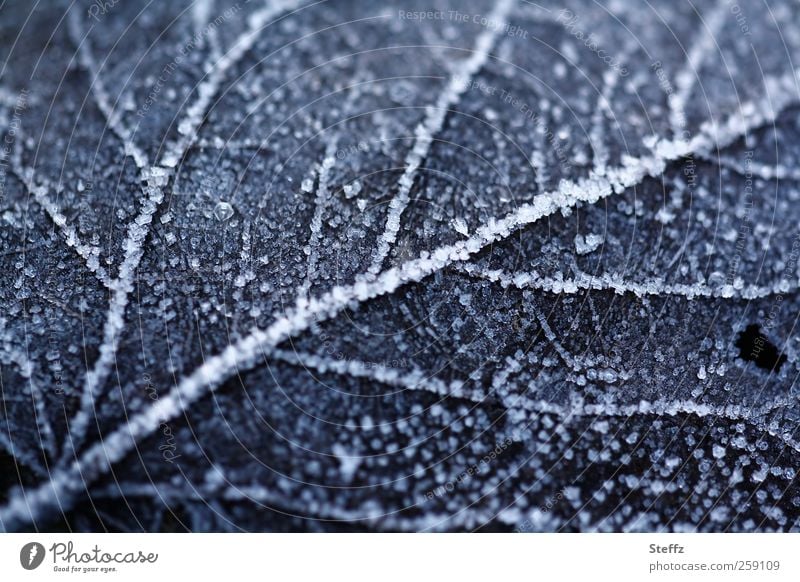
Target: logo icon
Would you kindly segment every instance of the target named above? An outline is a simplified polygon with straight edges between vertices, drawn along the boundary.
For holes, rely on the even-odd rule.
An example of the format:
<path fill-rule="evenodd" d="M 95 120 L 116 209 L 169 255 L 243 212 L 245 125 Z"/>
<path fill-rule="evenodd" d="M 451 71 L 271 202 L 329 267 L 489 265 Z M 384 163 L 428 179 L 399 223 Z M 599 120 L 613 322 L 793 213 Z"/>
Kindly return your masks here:
<path fill-rule="evenodd" d="M 45 549 L 42 544 L 35 542 L 30 542 L 23 546 L 20 552 L 20 562 L 23 568 L 27 570 L 33 570 L 40 566 L 45 557 Z"/>

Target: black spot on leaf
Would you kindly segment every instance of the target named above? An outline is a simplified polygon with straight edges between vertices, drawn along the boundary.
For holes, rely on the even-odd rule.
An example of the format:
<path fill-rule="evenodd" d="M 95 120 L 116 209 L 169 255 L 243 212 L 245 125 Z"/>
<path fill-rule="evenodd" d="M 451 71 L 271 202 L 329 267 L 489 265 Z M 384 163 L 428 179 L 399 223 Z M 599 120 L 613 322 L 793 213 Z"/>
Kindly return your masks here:
<path fill-rule="evenodd" d="M 781 353 L 775 345 L 761 332 L 760 327 L 756 324 L 751 324 L 745 330 L 741 332 L 737 341 L 736 346 L 740 351 L 739 357 L 746 361 L 750 361 L 755 363 L 757 367 L 765 370 L 778 372 L 780 368 L 787 358 L 785 354 Z"/>

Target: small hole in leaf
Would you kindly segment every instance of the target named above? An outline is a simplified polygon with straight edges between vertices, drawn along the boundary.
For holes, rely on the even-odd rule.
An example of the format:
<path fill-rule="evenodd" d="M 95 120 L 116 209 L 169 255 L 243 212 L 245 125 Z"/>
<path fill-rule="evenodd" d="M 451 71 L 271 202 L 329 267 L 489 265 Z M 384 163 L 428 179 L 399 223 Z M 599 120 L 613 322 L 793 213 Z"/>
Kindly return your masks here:
<path fill-rule="evenodd" d="M 743 360 L 754 362 L 756 366 L 765 370 L 778 372 L 780 368 L 787 358 L 785 354 L 780 353 L 776 346 L 761 331 L 759 326 L 755 324 L 751 324 L 745 330 L 741 332 L 735 345 L 740 351 L 739 355 Z"/>

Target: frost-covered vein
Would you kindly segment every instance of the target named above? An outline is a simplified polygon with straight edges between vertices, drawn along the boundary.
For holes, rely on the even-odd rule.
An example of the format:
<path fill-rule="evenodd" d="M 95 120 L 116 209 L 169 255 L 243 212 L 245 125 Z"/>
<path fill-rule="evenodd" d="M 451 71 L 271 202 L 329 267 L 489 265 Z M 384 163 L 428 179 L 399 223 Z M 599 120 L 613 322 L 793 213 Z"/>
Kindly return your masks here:
<path fill-rule="evenodd" d="M 433 27 L 422 26 L 420 32 L 426 46 L 425 48 L 430 49 L 430 54 L 433 60 L 446 71 L 452 71 L 454 64 L 453 60 L 443 53 L 443 50 L 448 50 L 452 48 L 442 37 L 438 35 Z"/>
<path fill-rule="evenodd" d="M 676 91 L 669 95 L 668 104 L 670 112 L 670 124 L 675 138 L 681 137 L 686 130 L 686 107 L 688 99 L 700 74 L 699 70 L 707 57 L 715 52 L 717 45 L 716 39 L 728 13 L 728 2 L 724 0 L 717 0 L 707 19 L 701 20 L 700 28 L 687 53 L 686 63 L 678 72 L 675 77 Z"/>
<path fill-rule="evenodd" d="M 383 510 L 371 500 L 356 509 L 348 509 L 327 504 L 323 505 L 315 503 L 312 508 L 307 501 L 295 501 L 303 490 L 290 481 L 289 486 L 297 487 L 298 493 L 294 495 L 286 494 L 284 489 L 277 490 L 258 485 L 236 483 L 234 477 L 227 475 L 220 467 L 213 467 L 207 471 L 203 484 L 197 485 L 190 483 L 178 485 L 167 483 L 147 483 L 143 484 L 124 482 L 104 488 L 92 495 L 98 498 L 119 499 L 134 497 L 157 499 L 165 503 L 179 504 L 188 500 L 203 503 L 216 499 L 222 499 L 231 502 L 245 502 L 271 508 L 300 517 L 347 522 L 367 522 L 388 531 L 437 529 L 447 521 L 452 527 L 473 528 L 490 521 L 496 516 L 489 510 L 474 506 L 455 515 L 444 514 L 429 511 L 411 516 L 401 516 L 400 512 L 413 506 Z"/>
<path fill-rule="evenodd" d="M 155 484 L 120 483 L 118 486 L 108 487 L 92 495 L 98 498 L 119 499 L 134 497 L 155 498 L 167 503 L 180 504 L 188 501 L 207 503 L 215 498 L 231 502 L 247 502 L 254 503 L 288 512 L 300 517 L 312 517 L 330 520 L 350 522 L 370 519 L 367 515 L 334 506 L 318 507 L 316 511 L 310 511 L 307 504 L 295 502 L 292 497 L 260 485 L 238 485 L 220 476 L 216 476 L 212 479 L 221 480 L 219 484 L 204 485 L 187 487 L 167 483 Z"/>
<path fill-rule="evenodd" d="M 639 282 L 632 281 L 622 275 L 615 273 L 605 273 L 601 275 L 591 275 L 580 271 L 575 277 L 565 277 L 560 274 L 554 277 L 544 277 L 535 272 L 514 272 L 486 269 L 473 264 L 455 267 L 459 271 L 471 276 L 500 284 L 503 288 L 534 289 L 556 294 L 575 294 L 583 290 L 613 291 L 618 294 L 631 293 L 639 297 L 651 295 L 655 296 L 674 295 L 692 299 L 700 297 L 752 300 L 790 291 L 797 289 L 800 281 L 781 281 L 771 286 L 741 285 L 730 285 L 710 286 L 703 284 L 691 284 L 667 283 L 662 279 L 649 279 Z"/>
<path fill-rule="evenodd" d="M 149 231 L 147 227 L 163 198 L 163 187 L 167 182 L 167 172 L 158 167 L 142 171 L 147 181 L 144 187 L 146 198 L 143 202 L 140 214 L 128 228 L 124 246 L 124 258 L 120 266 L 117 279 L 111 285 L 112 290 L 109 308 L 103 332 L 103 339 L 99 349 L 99 355 L 92 369 L 88 371 L 85 380 L 79 409 L 72 421 L 70 430 L 72 446 L 76 448 L 81 444 L 92 416 L 96 392 L 105 381 L 115 358 L 120 335 L 124 327 L 124 317 L 136 270 L 144 252 L 144 243 Z M 70 449 L 65 445 L 61 461 L 65 463 L 70 453 Z"/>
<path fill-rule="evenodd" d="M 201 32 L 204 27 L 209 23 L 213 4 L 212 0 L 196 0 L 191 7 L 191 14 L 193 22 L 195 37 L 198 38 L 202 38 Z M 216 31 L 216 28 L 212 28 L 209 33 Z"/>
<path fill-rule="evenodd" d="M 593 170 L 599 174 L 603 173 L 609 161 L 609 153 L 605 143 L 605 139 L 607 135 L 606 124 L 606 118 L 613 118 L 614 113 L 609 106 L 620 75 L 614 70 L 606 70 L 603 75 L 603 86 L 598 96 L 596 106 L 592 116 L 592 120 L 589 137 L 593 154 Z"/>
<path fill-rule="evenodd" d="M 782 165 L 776 165 L 766 164 L 749 159 L 737 159 L 727 156 L 705 155 L 698 155 L 698 157 L 712 163 L 746 177 L 756 177 L 767 181 L 779 179 L 792 180 L 796 180 L 800 181 L 800 170 Z"/>
<path fill-rule="evenodd" d="M 533 131 L 536 142 L 536 148 L 531 154 L 531 164 L 534 170 L 535 177 L 534 179 L 537 189 L 537 193 L 546 192 L 550 179 L 550 174 L 548 167 L 547 160 L 544 153 L 546 150 L 546 144 L 544 128 L 538 124 Z M 545 103 L 544 98 L 539 103 Z"/>
<path fill-rule="evenodd" d="M 403 370 L 355 360 L 340 360 L 324 357 L 311 353 L 282 350 L 274 350 L 269 353 L 269 358 L 292 365 L 309 369 L 321 374 L 331 373 L 350 378 L 362 378 L 396 388 L 428 392 L 438 396 L 467 399 L 476 403 L 482 403 L 486 396 L 479 391 L 466 389 L 463 383 L 459 381 L 447 383 L 429 375 L 425 371 L 415 368 Z"/>
<path fill-rule="evenodd" d="M 189 148 L 224 150 L 229 151 L 252 149 L 259 150 L 267 149 L 271 147 L 262 140 L 258 140 L 246 138 L 239 140 L 225 140 L 218 136 L 211 138 L 202 138 L 195 141 Z"/>
<path fill-rule="evenodd" d="M 35 184 L 33 180 L 34 172 L 30 169 L 23 169 L 15 158 L 9 165 L 10 171 L 23 185 L 28 193 L 45 212 L 48 217 L 58 229 L 63 237 L 66 245 L 73 250 L 83 260 L 86 267 L 106 289 L 111 289 L 112 281 L 106 270 L 100 263 L 99 257 L 101 253 L 100 247 L 85 244 L 80 238 L 74 226 L 68 223 L 68 219 L 47 194 L 55 189 L 49 185 L 43 184 Z"/>
<path fill-rule="evenodd" d="M 125 482 L 105 488 L 92 494 L 98 498 L 111 499 L 142 498 L 157 499 L 166 504 L 181 504 L 187 502 L 207 503 L 211 500 L 220 499 L 230 502 L 242 502 L 260 505 L 302 518 L 311 518 L 352 523 L 357 522 L 370 522 L 388 531 L 395 531 L 414 528 L 417 523 L 421 527 L 428 523 L 438 523 L 451 517 L 443 514 L 432 517 L 428 515 L 417 518 L 402 518 L 396 515 L 401 509 L 384 512 L 373 503 L 368 503 L 361 509 L 350 509 L 329 505 L 314 504 L 312 509 L 307 501 L 296 502 L 294 497 L 278 490 L 258 485 L 237 483 L 222 474 L 218 474 L 206 478 L 207 483 L 200 485 L 177 486 L 169 483 L 142 484 Z M 486 512 L 476 519 L 490 519 L 490 513 Z"/>
<path fill-rule="evenodd" d="M 627 418 L 638 415 L 675 416 L 685 414 L 689 414 L 701 417 L 723 418 L 736 421 L 749 421 L 759 428 L 763 428 L 763 419 L 781 408 L 790 404 L 789 399 L 780 399 L 759 407 L 748 408 L 738 404 L 717 405 L 700 403 L 694 400 L 672 399 L 661 399 L 652 401 L 643 400 L 635 404 L 617 404 L 612 402 L 600 403 L 585 403 L 578 406 L 565 406 L 541 400 L 534 402 L 535 408 L 540 411 L 563 417 L 614 417 Z"/>
<path fill-rule="evenodd" d="M 415 180 L 416 173 L 428 155 L 435 135 L 440 132 L 449 110 L 458 103 L 462 95 L 469 87 L 473 76 L 484 66 L 495 43 L 514 4 L 514 0 L 500 0 L 488 19 L 494 24 L 479 34 L 473 53 L 457 68 L 433 106 L 429 109 L 425 119 L 415 129 L 415 141 L 404 162 L 405 169 L 398 182 L 398 190 L 388 206 L 385 229 L 378 241 L 368 272 L 375 275 L 381 271 L 383 263 L 397 237 L 400 227 L 401 217 L 410 200 L 410 192 Z"/>
<path fill-rule="evenodd" d="M 316 175 L 317 185 L 314 203 L 314 212 L 310 226 L 310 236 L 306 251 L 308 256 L 306 272 L 306 277 L 300 288 L 299 293 L 307 296 L 316 273 L 319 251 L 322 240 L 322 230 L 324 213 L 331 198 L 331 194 L 329 186 L 330 173 L 335 164 L 338 140 L 335 135 L 326 147 L 323 159 L 312 172 Z M 314 177 L 310 175 L 307 179 L 313 184 Z"/>
<path fill-rule="evenodd" d="M 510 357 L 506 359 L 506 366 L 500 369 L 493 377 L 489 392 L 477 386 L 470 386 L 458 380 L 447 383 L 418 368 L 406 369 L 399 369 L 353 360 L 341 360 L 329 358 L 310 353 L 277 349 L 270 352 L 269 359 L 283 362 L 322 374 L 331 373 L 348 378 L 361 378 L 396 388 L 427 392 L 442 397 L 464 399 L 477 404 L 486 404 L 488 396 L 493 394 L 499 398 L 502 405 L 509 410 L 517 406 L 524 396 L 510 393 L 508 379 L 523 368 L 522 362 Z"/>
<path fill-rule="evenodd" d="M 576 372 L 582 370 L 584 367 L 560 342 L 557 336 L 550 326 L 544 313 L 537 306 L 532 306 L 534 313 L 547 341 L 548 341 L 564 363 Z"/>
<path fill-rule="evenodd" d="M 509 381 L 510 378 L 524 369 L 524 365 L 520 355 L 516 358 L 510 357 L 506 358 L 506 365 L 498 370 L 493 376 L 491 382 L 491 392 L 496 395 L 506 410 L 507 419 L 507 423 L 513 426 L 517 426 L 520 424 L 527 425 L 532 421 L 526 414 L 523 423 L 518 422 L 518 416 L 517 411 L 521 409 L 524 402 L 531 400 L 525 395 L 530 387 L 530 385 L 523 385 L 520 392 L 509 389 L 514 386 Z M 512 436 L 512 440 L 519 440 L 518 430 L 514 430 Z"/>
<path fill-rule="evenodd" d="M 253 503 L 286 511 L 302 517 L 314 517 L 351 522 L 375 520 L 387 529 L 417 529 L 436 528 L 438 524 L 450 521 L 452 516 L 426 514 L 420 517 L 396 518 L 389 512 L 376 511 L 374 506 L 357 509 L 344 509 L 327 506 L 316 511 L 309 511 L 307 504 L 298 504 L 293 501 L 295 497 L 263 486 L 237 483 L 219 467 L 211 467 L 202 483 L 198 485 L 179 486 L 169 483 L 147 483 L 143 484 L 126 482 L 104 488 L 93 493 L 96 498 L 119 499 L 138 497 L 160 500 L 165 503 L 178 504 L 187 500 L 205 503 L 212 499 L 223 499 L 227 501 Z M 779 440 L 795 451 L 800 451 L 800 442 L 766 428 L 763 422 L 757 420 L 761 412 L 742 413 L 741 408 L 733 405 L 721 406 L 702 404 L 689 400 L 671 400 L 643 401 L 636 405 L 598 404 L 584 404 L 577 406 L 565 406 L 539 400 L 534 402 L 533 410 L 539 413 L 553 415 L 564 421 L 584 418 L 594 420 L 612 418 L 627 419 L 641 415 L 654 415 L 659 417 L 692 415 L 701 418 L 724 418 L 738 422 L 745 422 Z M 472 506 L 454 517 L 458 525 L 472 527 L 493 519 L 508 523 L 515 523 L 512 513 L 497 516 L 481 507 Z"/>
<path fill-rule="evenodd" d="M 251 281 L 255 279 L 255 274 L 252 269 L 252 222 L 245 219 L 242 230 L 242 242 L 240 254 L 240 270 L 239 274 L 235 280 L 234 285 L 239 288 L 243 288 Z"/>
<path fill-rule="evenodd" d="M 45 406 L 44 395 L 42 389 L 34 379 L 34 368 L 32 363 L 29 359 L 26 354 L 18 350 L 10 350 L 7 352 L 11 361 L 16 363 L 22 377 L 26 380 L 25 384 L 30 395 L 34 410 L 34 414 L 40 442 L 45 450 L 53 456 L 56 452 L 56 445 L 55 432 L 50 422 L 48 414 Z"/>
<path fill-rule="evenodd" d="M 800 102 L 797 83 L 800 68 L 779 76 L 764 77 L 765 97 L 758 101 L 745 102 L 733 113 L 726 117 L 723 123 L 715 121 L 707 121 L 702 124 L 697 135 L 687 142 L 679 139 L 672 140 L 656 139 L 653 146 L 655 155 L 671 162 L 687 155 L 708 156 L 717 148 L 721 149 L 730 145 L 750 132 L 775 122 L 782 111 Z"/>
<path fill-rule="evenodd" d="M 13 430 L 7 415 L 5 421 L 0 423 L 0 447 L 6 450 L 7 454 L 16 461 L 17 465 L 24 465 L 26 469 L 29 469 L 38 476 L 44 478 L 48 478 L 48 470 L 42 467 L 41 459 L 33 455 L 27 449 L 21 449 L 18 445 L 13 442 L 11 435 Z M 3 525 L 2 514 L 0 514 L 0 528 Z M 7 401 L 7 398 L 2 399 Z"/>
<path fill-rule="evenodd" d="M 278 2 L 266 3 L 264 7 L 250 15 L 247 28 L 234 43 L 231 49 L 214 63 L 208 63 L 214 68 L 197 86 L 197 99 L 189 105 L 178 124 L 179 137 L 166 145 L 161 158 L 155 166 L 142 169 L 141 176 L 145 195 L 138 215 L 128 227 L 123 247 L 124 255 L 113 290 L 98 357 L 92 369 L 87 373 L 79 409 L 71 425 L 72 447 L 75 451 L 85 437 L 91 417 L 96 393 L 106 380 L 115 358 L 121 332 L 124 328 L 124 317 L 137 269 L 144 253 L 144 244 L 149 232 L 149 225 L 165 197 L 163 191 L 175 168 L 197 136 L 197 131 L 205 116 L 227 73 L 252 47 L 261 32 L 271 19 L 300 5 L 299 0 L 286 0 Z M 70 454 L 70 447 L 65 447 L 61 462 L 66 462 Z"/>
<path fill-rule="evenodd" d="M 795 451 L 800 453 L 800 442 L 788 435 L 769 426 L 761 419 L 775 410 L 773 405 L 750 411 L 743 412 L 740 405 L 727 405 L 721 406 L 699 403 L 693 400 L 665 400 L 647 401 L 643 400 L 637 404 L 621 405 L 612 403 L 594 404 L 585 404 L 578 406 L 564 406 L 540 400 L 532 403 L 532 408 L 541 413 L 550 413 L 563 419 L 572 418 L 619 418 L 626 419 L 641 415 L 651 415 L 659 417 L 690 415 L 702 418 L 722 418 L 733 421 L 744 422 L 780 441 Z"/>
<path fill-rule="evenodd" d="M 725 147 L 748 132 L 772 122 L 781 111 L 798 100 L 795 83 L 798 71 L 766 82 L 774 89 L 771 101 L 746 104 L 722 124 L 704 124 L 700 133 L 690 140 L 663 140 L 654 144 L 652 154 L 638 159 L 626 158 L 621 166 L 607 171 L 605 176 L 591 175 L 576 182 L 563 181 L 557 190 L 544 193 L 501 219 L 494 219 L 477 229 L 474 235 L 371 277 L 362 276 L 352 285 L 335 287 L 318 298 L 308 299 L 299 296 L 296 307 L 276 316 L 274 323 L 265 329 L 257 328 L 218 354 L 209 358 L 148 409 L 130 417 L 125 424 L 112 432 L 102 441 L 91 446 L 69 466 L 53 472 L 49 481 L 38 488 L 25 493 L 15 492 L 0 512 L 8 529 L 38 518 L 57 505 L 71 505 L 83 489 L 83 483 L 91 483 L 131 452 L 140 440 L 157 431 L 162 422 L 176 418 L 197 401 L 217 389 L 229 376 L 254 367 L 278 344 L 306 330 L 314 324 L 337 315 L 349 306 L 392 293 L 405 284 L 418 282 L 454 263 L 468 260 L 487 246 L 505 239 L 518 230 L 554 213 L 585 203 L 593 203 L 638 184 L 645 178 L 660 175 L 669 163 L 696 151 L 710 152 L 714 147 Z"/>
<path fill-rule="evenodd" d="M 25 380 L 25 387 L 30 395 L 40 443 L 43 449 L 51 455 L 56 454 L 56 444 L 55 433 L 49 419 L 45 404 L 43 391 L 34 378 L 34 366 L 26 354 L 19 350 L 6 346 L 4 353 L 4 363 L 14 363 L 17 367 L 19 373 Z"/>
<path fill-rule="evenodd" d="M 132 131 L 125 126 L 121 118 L 121 110 L 112 103 L 100 74 L 101 66 L 96 61 L 92 53 L 88 38 L 82 32 L 77 8 L 72 9 L 68 17 L 68 26 L 73 43 L 78 47 L 78 59 L 81 66 L 92 77 L 90 89 L 97 105 L 111 130 L 122 142 L 126 155 L 130 155 L 140 170 L 148 166 L 149 162 L 145 153 L 135 144 Z"/>
<path fill-rule="evenodd" d="M 533 312 L 540 326 L 545 338 L 555 351 L 559 357 L 569 369 L 575 372 L 580 372 L 598 364 L 592 357 L 577 357 L 564 347 L 557 335 L 550 325 L 544 312 L 535 305 L 529 303 L 529 307 Z M 600 379 L 602 380 L 610 377 L 609 381 L 616 381 L 618 377 L 627 378 L 628 374 L 624 372 L 621 373 L 609 368 L 607 368 L 601 371 Z M 511 361 L 507 369 L 503 371 L 501 377 L 502 381 L 506 382 L 508 373 L 515 372 L 521 368 L 521 364 L 516 361 Z"/>
<path fill-rule="evenodd" d="M 278 16 L 301 6 L 302 0 L 282 0 L 273 2 L 265 1 L 265 6 L 249 16 L 246 30 L 238 38 L 227 52 L 213 64 L 213 68 L 206 78 L 197 85 L 198 98 L 188 107 L 178 126 L 179 137 L 164 153 L 161 163 L 164 167 L 174 168 L 197 137 L 197 130 L 204 120 L 207 112 L 223 81 L 227 72 L 251 49 L 270 20 Z"/>

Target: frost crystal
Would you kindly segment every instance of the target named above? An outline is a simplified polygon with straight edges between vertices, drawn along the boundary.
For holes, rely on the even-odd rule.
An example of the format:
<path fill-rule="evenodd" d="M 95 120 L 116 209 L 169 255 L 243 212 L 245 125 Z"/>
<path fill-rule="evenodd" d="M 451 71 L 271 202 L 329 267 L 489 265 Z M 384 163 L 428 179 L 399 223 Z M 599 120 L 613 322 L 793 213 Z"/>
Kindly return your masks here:
<path fill-rule="evenodd" d="M 226 221 L 233 216 L 234 210 L 230 203 L 223 201 L 219 201 L 216 205 L 214 209 L 214 214 L 217 219 L 222 222 Z"/>
<path fill-rule="evenodd" d="M 590 253 L 598 248 L 602 244 L 604 239 L 601 235 L 589 234 L 585 236 L 578 234 L 575 238 L 575 242 L 576 252 L 580 255 L 584 255 Z"/>

